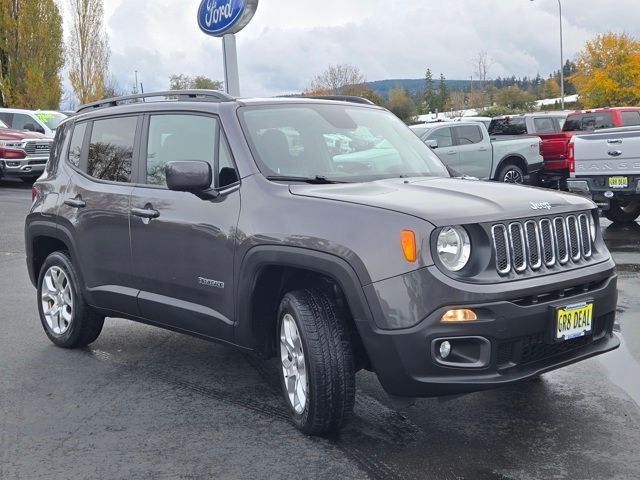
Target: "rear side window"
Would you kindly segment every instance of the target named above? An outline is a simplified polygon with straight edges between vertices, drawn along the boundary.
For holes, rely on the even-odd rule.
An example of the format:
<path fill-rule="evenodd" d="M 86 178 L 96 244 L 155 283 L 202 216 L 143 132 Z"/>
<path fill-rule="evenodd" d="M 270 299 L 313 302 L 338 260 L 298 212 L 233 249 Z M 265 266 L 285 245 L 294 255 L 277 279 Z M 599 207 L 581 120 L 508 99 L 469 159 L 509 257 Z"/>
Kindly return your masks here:
<path fill-rule="evenodd" d="M 534 118 L 533 120 L 535 131 L 532 133 L 556 133 L 556 128 L 554 120 L 551 118 Z"/>
<path fill-rule="evenodd" d="M 563 131 L 587 131 L 615 127 L 611 112 L 601 112 L 599 113 L 589 113 L 570 115 L 565 123 L 563 127 Z"/>
<path fill-rule="evenodd" d="M 510 117 L 505 118 L 493 119 L 490 124 L 489 129 L 489 135 L 523 135 L 527 134 L 527 129 L 525 119 L 522 117 L 518 118 Z"/>
<path fill-rule="evenodd" d="M 474 144 L 482 142 L 483 138 L 482 133 L 480 127 L 476 126 L 460 126 L 455 128 L 459 145 L 467 145 Z"/>
<path fill-rule="evenodd" d="M 93 124 L 89 149 L 87 170 L 87 174 L 96 179 L 126 183 L 131 181 L 133 154 L 138 117 L 123 117 L 110 119 L 96 120 Z"/>
<path fill-rule="evenodd" d="M 82 148 L 86 130 L 86 123 L 80 123 L 75 126 L 72 134 L 67 157 L 68 162 L 72 165 L 76 167 L 80 167 L 80 161 L 82 150 Z"/>
<path fill-rule="evenodd" d="M 623 122 L 623 126 L 629 126 L 640 125 L 640 112 L 634 111 L 622 111 L 621 114 Z"/>

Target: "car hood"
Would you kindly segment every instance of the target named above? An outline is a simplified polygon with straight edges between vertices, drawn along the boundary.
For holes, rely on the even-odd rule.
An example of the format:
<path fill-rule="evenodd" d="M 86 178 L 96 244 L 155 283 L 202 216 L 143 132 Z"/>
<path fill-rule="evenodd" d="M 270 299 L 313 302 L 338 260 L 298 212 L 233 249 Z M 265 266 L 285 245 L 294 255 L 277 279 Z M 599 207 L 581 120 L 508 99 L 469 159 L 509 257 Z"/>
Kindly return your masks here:
<path fill-rule="evenodd" d="M 494 182 L 489 182 L 451 178 L 437 178 L 390 179 L 357 184 L 309 185 L 290 184 L 290 191 L 293 195 L 319 198 L 369 206 L 401 212 L 421 218 L 437 226 L 488 222 L 544 215 L 548 215 L 595 208 L 595 204 L 583 197 L 551 190 Z"/>
<path fill-rule="evenodd" d="M 14 140 L 37 139 L 49 139 L 45 135 L 35 132 L 19 130 L 9 129 L 0 129 L 0 140 Z"/>

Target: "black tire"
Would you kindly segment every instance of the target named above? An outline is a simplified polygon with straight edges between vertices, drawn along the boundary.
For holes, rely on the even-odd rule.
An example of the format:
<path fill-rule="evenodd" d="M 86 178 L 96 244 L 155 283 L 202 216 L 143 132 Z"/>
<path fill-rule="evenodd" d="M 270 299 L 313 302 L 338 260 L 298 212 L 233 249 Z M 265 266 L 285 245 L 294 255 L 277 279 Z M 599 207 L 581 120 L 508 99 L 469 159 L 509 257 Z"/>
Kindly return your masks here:
<path fill-rule="evenodd" d="M 496 180 L 502 182 L 506 183 L 523 184 L 525 183 L 525 176 L 523 170 L 518 165 L 507 163 L 501 167 L 497 176 Z"/>
<path fill-rule="evenodd" d="M 31 184 L 35 183 L 35 181 L 40 177 L 20 177 L 20 178 L 24 183 Z"/>
<path fill-rule="evenodd" d="M 355 398 L 355 381 L 354 358 L 349 334 L 339 309 L 332 297 L 321 290 L 312 289 L 289 292 L 283 297 L 278 311 L 277 334 L 277 351 L 280 358 L 280 334 L 283 320 L 288 313 L 295 320 L 304 353 L 305 368 L 308 381 L 308 390 L 305 408 L 300 414 L 296 411 L 289 398 L 283 367 L 279 364 L 279 376 L 285 401 L 290 408 L 295 426 L 305 434 L 314 435 L 341 430 L 352 414 Z"/>
<path fill-rule="evenodd" d="M 629 224 L 634 223 L 636 219 L 640 216 L 640 201 L 634 201 L 623 203 L 616 201 L 611 201 L 609 210 L 603 212 L 605 217 L 615 223 L 624 224 Z"/>
<path fill-rule="evenodd" d="M 81 290 L 79 277 L 68 253 L 60 250 L 51 254 L 47 257 L 39 273 L 37 288 L 37 300 L 40 319 L 46 334 L 55 345 L 64 348 L 78 348 L 86 346 L 96 340 L 100 334 L 104 323 L 104 317 L 99 314 L 86 303 Z M 66 331 L 60 334 L 54 332 L 47 322 L 44 312 L 42 297 L 43 284 L 46 273 L 53 267 L 57 267 L 65 273 L 72 293 L 71 301 L 72 307 L 71 320 Z"/>

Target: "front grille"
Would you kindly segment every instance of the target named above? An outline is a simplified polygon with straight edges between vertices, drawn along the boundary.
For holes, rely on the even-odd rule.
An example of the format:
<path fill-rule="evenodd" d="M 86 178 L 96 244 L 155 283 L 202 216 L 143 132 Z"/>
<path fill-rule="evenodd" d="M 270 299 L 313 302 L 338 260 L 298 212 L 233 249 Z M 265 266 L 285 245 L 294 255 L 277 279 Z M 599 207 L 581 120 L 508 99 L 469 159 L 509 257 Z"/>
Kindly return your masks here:
<path fill-rule="evenodd" d="M 24 148 L 25 152 L 29 155 L 48 155 L 50 151 L 51 147 L 51 143 L 47 142 L 27 142 Z"/>
<path fill-rule="evenodd" d="M 570 215 L 563 217 L 546 218 L 493 225 L 491 229 L 497 271 L 502 275 L 506 275 L 512 272 L 522 273 L 529 269 L 535 271 L 540 269 L 543 265 L 550 268 L 559 265 L 563 265 L 571 260 L 576 263 L 584 259 L 590 259 L 593 251 L 588 214 Z"/>

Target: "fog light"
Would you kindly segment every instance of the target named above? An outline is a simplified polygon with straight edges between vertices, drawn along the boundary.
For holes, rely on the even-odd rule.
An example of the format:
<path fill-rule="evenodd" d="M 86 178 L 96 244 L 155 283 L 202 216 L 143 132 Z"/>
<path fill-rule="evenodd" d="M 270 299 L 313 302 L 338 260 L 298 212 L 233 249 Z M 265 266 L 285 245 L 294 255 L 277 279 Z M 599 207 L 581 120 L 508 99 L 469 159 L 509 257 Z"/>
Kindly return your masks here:
<path fill-rule="evenodd" d="M 477 316 L 474 311 L 467 309 L 453 309 L 447 311 L 442 317 L 441 322 L 460 322 L 473 321 L 477 320 Z"/>
<path fill-rule="evenodd" d="M 443 341 L 440 345 L 439 352 L 442 359 L 446 359 L 449 355 L 451 352 L 451 345 L 449 341 Z"/>

